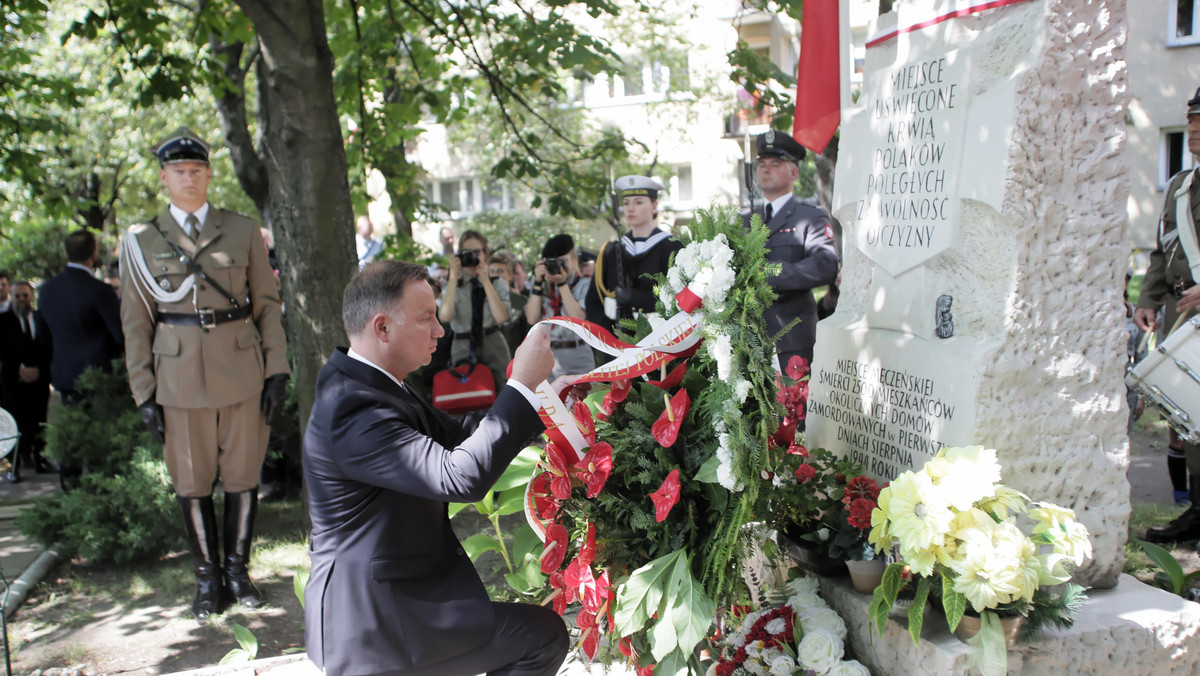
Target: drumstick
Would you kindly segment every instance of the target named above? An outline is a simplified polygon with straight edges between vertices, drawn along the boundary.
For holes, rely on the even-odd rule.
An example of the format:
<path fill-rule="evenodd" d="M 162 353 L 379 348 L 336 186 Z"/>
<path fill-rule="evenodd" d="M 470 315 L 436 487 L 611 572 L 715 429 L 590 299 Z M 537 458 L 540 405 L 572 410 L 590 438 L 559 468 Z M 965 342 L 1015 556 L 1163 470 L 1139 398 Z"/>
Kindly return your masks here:
<path fill-rule="evenodd" d="M 1181 313 L 1172 327 L 1167 333 L 1168 336 L 1176 331 L 1190 313 L 1190 311 L 1186 313 Z M 1143 337 L 1140 342 L 1137 349 L 1136 354 L 1140 354 L 1145 350 L 1148 343 L 1148 340 L 1152 332 L 1149 331 L 1144 333 Z"/>

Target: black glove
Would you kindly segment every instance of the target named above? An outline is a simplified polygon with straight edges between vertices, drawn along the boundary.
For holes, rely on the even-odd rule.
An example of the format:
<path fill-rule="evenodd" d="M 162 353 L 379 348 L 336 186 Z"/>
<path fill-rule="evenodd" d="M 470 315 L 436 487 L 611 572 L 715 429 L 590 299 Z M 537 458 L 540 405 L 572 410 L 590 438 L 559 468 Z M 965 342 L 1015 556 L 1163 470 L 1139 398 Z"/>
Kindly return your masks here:
<path fill-rule="evenodd" d="M 165 439 L 165 425 L 162 406 L 158 405 L 155 401 L 151 400 L 146 402 L 139 406 L 143 422 L 151 433 L 154 439 L 159 443 L 164 443 Z"/>
<path fill-rule="evenodd" d="M 275 425 L 283 411 L 286 395 L 286 388 L 288 376 L 284 374 L 276 374 L 266 378 L 261 395 L 260 410 L 266 417 L 269 425 Z"/>

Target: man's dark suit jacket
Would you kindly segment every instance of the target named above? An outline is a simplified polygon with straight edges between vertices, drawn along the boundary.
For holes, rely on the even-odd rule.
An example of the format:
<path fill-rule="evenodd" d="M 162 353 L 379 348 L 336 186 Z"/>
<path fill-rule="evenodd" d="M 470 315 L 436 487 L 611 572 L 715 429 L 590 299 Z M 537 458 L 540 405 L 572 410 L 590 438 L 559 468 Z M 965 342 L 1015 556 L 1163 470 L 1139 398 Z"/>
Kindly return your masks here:
<path fill-rule="evenodd" d="M 44 421 L 45 411 L 48 400 L 51 375 L 51 361 L 53 349 L 50 331 L 39 312 L 33 311 L 35 337 L 31 339 L 25 334 L 14 308 L 0 315 L 0 396 L 5 406 L 19 421 L 23 414 L 32 415 L 40 410 L 40 421 Z M 22 383 L 19 378 L 19 369 L 21 365 L 37 367 L 39 371 L 39 378 L 33 383 Z"/>
<path fill-rule="evenodd" d="M 768 278 L 769 285 L 778 295 L 777 300 L 764 314 L 769 334 L 774 335 L 795 319 L 800 318 L 801 322 L 788 331 L 776 344 L 779 353 L 811 350 L 815 342 L 817 319 L 816 305 L 812 289 L 830 284 L 836 280 L 838 268 L 838 257 L 828 212 L 819 206 L 793 197 L 765 224 L 770 234 L 766 243 L 768 263 L 782 263 L 780 274 Z M 763 216 L 763 206 L 753 212 Z M 745 215 L 745 223 L 749 225 L 750 215 Z"/>
<path fill-rule="evenodd" d="M 41 286 L 39 291 L 41 311 L 53 337 L 54 351 L 52 366 L 53 384 L 56 389 L 67 392 L 74 391 L 76 379 L 87 367 L 94 366 L 108 370 L 112 361 L 122 355 L 124 342 L 120 316 L 120 302 L 112 287 L 80 269 L 69 267 Z"/>
<path fill-rule="evenodd" d="M 319 374 L 315 401 L 302 448 L 312 525 L 311 548 L 312 572 L 305 591 L 307 654 L 331 676 L 352 676 L 402 670 L 428 665 L 467 652 L 491 637 L 495 618 L 486 590 L 451 528 L 446 503 L 482 500 L 518 452 L 545 428 L 535 410 L 516 389 L 503 387 L 491 409 L 478 419 L 458 422 L 402 389 L 380 371 L 337 350 Z"/>

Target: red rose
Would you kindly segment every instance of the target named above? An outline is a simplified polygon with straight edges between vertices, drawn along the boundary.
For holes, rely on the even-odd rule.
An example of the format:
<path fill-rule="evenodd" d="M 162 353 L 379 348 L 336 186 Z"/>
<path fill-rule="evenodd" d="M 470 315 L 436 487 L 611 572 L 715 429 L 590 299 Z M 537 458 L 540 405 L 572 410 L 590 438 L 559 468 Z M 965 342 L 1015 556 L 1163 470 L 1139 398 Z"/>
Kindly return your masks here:
<path fill-rule="evenodd" d="M 871 528 L 871 513 L 877 506 L 875 502 L 871 500 L 863 498 L 859 498 L 852 501 L 849 508 L 848 523 L 855 528 L 864 529 Z"/>
<path fill-rule="evenodd" d="M 804 463 L 797 468 L 794 475 L 801 484 L 815 477 L 817 471 L 811 465 Z"/>

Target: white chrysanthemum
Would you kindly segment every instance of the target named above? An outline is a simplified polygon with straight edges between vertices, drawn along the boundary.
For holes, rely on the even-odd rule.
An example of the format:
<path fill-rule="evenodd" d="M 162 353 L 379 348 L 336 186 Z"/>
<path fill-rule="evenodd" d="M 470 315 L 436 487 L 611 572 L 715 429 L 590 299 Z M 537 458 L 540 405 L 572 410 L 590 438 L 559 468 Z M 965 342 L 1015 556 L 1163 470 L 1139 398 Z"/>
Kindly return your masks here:
<path fill-rule="evenodd" d="M 768 622 L 763 628 L 770 634 L 774 635 L 782 633 L 787 627 L 787 623 L 783 618 L 777 617 Z"/>
<path fill-rule="evenodd" d="M 789 597 L 786 604 L 797 614 L 809 609 L 818 608 L 826 608 L 828 604 L 814 591 L 810 592 L 803 592 L 795 594 Z"/>
<path fill-rule="evenodd" d="M 961 557 L 951 565 L 956 574 L 954 589 L 965 595 L 977 612 L 1012 600 L 1019 591 L 1017 584 L 1022 564 L 1017 551 L 1007 551 L 998 546 L 993 536 L 1002 524 L 990 533 L 982 530 L 965 529 L 959 532 Z"/>
<path fill-rule="evenodd" d="M 774 657 L 769 663 L 770 671 L 771 676 L 792 676 L 796 666 L 795 661 L 788 655 L 785 654 Z"/>
<path fill-rule="evenodd" d="M 765 645 L 764 641 L 759 640 L 749 642 L 745 646 L 745 651 L 748 656 L 758 659 L 762 658 Z"/>
<path fill-rule="evenodd" d="M 837 612 L 829 608 L 821 608 L 811 607 L 797 613 L 798 617 L 805 632 L 817 630 L 824 630 L 828 631 L 840 639 L 845 640 L 847 633 L 847 628 L 844 621 Z"/>
<path fill-rule="evenodd" d="M 786 585 L 788 591 L 793 594 L 811 593 L 816 594 L 819 590 L 819 581 L 814 577 L 797 577 L 787 582 Z"/>
<path fill-rule="evenodd" d="M 828 631 L 820 629 L 806 632 L 797 647 L 798 662 L 802 668 L 814 670 L 818 675 L 826 673 L 841 661 L 844 649 L 843 641 Z"/>
<path fill-rule="evenodd" d="M 743 646 L 745 642 L 746 634 L 738 629 L 727 633 L 727 643 L 735 649 Z"/>
<path fill-rule="evenodd" d="M 1001 484 L 997 486 L 993 497 L 979 501 L 978 507 L 1002 520 L 1007 519 L 1010 514 L 1019 514 L 1026 511 L 1029 498 L 1021 492 Z"/>
<path fill-rule="evenodd" d="M 712 335 L 704 342 L 711 358 L 716 362 L 719 379 L 728 382 L 732 374 L 733 350 L 731 337 L 723 332 Z"/>
<path fill-rule="evenodd" d="M 738 379 L 734 386 L 735 394 L 739 404 L 744 403 L 748 397 L 753 387 L 752 383 L 743 379 Z"/>
<path fill-rule="evenodd" d="M 856 660 L 847 660 L 836 665 L 828 672 L 829 676 L 872 676 L 867 667 Z"/>

